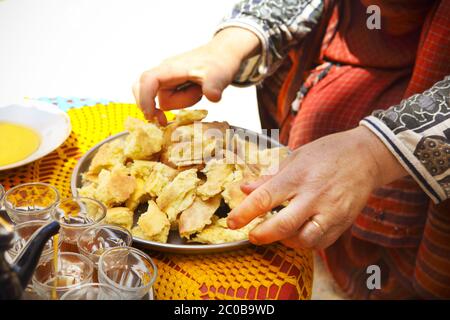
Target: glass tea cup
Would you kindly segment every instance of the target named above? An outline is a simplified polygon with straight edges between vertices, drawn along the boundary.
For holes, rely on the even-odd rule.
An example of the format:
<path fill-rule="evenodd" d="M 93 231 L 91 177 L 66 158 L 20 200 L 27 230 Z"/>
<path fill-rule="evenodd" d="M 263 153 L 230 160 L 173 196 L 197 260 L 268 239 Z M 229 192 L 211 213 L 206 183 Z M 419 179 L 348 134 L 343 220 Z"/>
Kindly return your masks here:
<path fill-rule="evenodd" d="M 0 207 L 2 207 L 2 200 L 5 192 L 4 188 L 0 183 Z"/>
<path fill-rule="evenodd" d="M 59 222 L 61 227 L 60 232 L 60 236 L 62 239 L 61 250 L 78 253 L 77 241 L 80 234 L 88 228 L 98 224 L 105 218 L 107 209 L 102 203 L 94 199 L 82 197 L 75 197 L 61 200 L 52 214 L 53 219 Z"/>
<path fill-rule="evenodd" d="M 107 250 L 101 255 L 98 265 L 98 277 L 100 283 L 108 284 L 119 290 L 125 300 L 136 300 L 143 299 L 148 293 L 151 297 L 151 290 L 157 276 L 157 268 L 152 259 L 145 253 L 137 249 L 130 247 L 116 247 Z"/>
<path fill-rule="evenodd" d="M 128 230 L 122 227 L 114 225 L 106 225 L 100 224 L 88 228 L 83 231 L 78 238 L 77 244 L 79 252 L 89 258 L 97 267 L 100 256 L 103 252 L 110 248 L 117 247 L 127 247 L 131 246 L 132 240 L 132 235 Z"/>
<path fill-rule="evenodd" d="M 111 286 L 106 284 L 96 283 L 89 283 L 82 285 L 78 286 L 66 292 L 61 298 L 61 300 L 122 300 L 121 292 L 117 289 Z"/>
<path fill-rule="evenodd" d="M 131 246 L 132 240 L 132 235 L 128 230 L 120 226 L 99 224 L 88 228 L 83 231 L 78 238 L 77 245 L 79 252 L 89 258 L 94 264 L 95 269 L 93 277 L 94 281 L 98 281 L 98 272 L 97 270 L 99 258 L 104 251 L 110 248 L 117 247 L 124 247 Z"/>
<path fill-rule="evenodd" d="M 11 242 L 11 248 L 6 252 L 6 256 L 8 257 L 11 262 L 15 259 L 35 233 L 44 226 L 49 223 L 49 221 L 39 220 L 34 221 L 29 221 L 18 224 L 14 226 L 14 236 Z M 44 247 L 40 258 L 40 262 L 51 260 L 53 258 L 54 246 L 55 237 L 51 237 L 47 242 Z M 59 240 L 58 245 L 58 249 L 61 243 Z"/>
<path fill-rule="evenodd" d="M 27 183 L 16 186 L 8 190 L 3 197 L 3 204 L 8 215 L 12 221 L 18 224 L 23 222 L 37 220 L 50 220 L 52 212 L 53 212 L 60 199 L 59 191 L 54 187 L 48 184 L 37 182 L 35 183 Z"/>
<path fill-rule="evenodd" d="M 62 252 L 57 257 L 57 262 L 53 259 L 38 264 L 32 279 L 33 287 L 34 290 L 41 299 L 48 299 L 57 300 L 61 298 L 63 294 L 74 288 L 84 284 L 91 283 L 94 267 L 92 262 L 87 258 L 80 254 L 69 252 Z"/>

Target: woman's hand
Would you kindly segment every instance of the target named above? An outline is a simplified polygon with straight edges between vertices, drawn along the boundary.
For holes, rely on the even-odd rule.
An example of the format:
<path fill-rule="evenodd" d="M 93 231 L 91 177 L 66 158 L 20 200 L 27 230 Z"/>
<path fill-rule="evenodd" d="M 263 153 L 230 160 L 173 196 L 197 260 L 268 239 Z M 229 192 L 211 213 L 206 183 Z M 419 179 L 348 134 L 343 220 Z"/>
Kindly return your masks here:
<path fill-rule="evenodd" d="M 239 69 L 242 61 L 256 52 L 260 45 L 258 37 L 246 29 L 231 27 L 221 31 L 207 44 L 189 52 L 167 59 L 158 66 L 143 73 L 138 81 L 133 85 L 133 93 L 137 103 L 147 119 L 151 120 L 156 117 L 161 124 L 166 124 L 166 119 L 164 113 L 156 108 L 155 97 L 158 96 L 159 106 L 162 110 L 178 109 L 191 106 L 198 102 L 204 94 L 212 103 L 220 100 L 223 90 L 231 83 Z M 191 84 L 180 90 L 180 86 L 189 82 Z"/>
<path fill-rule="evenodd" d="M 233 229 L 242 227 L 258 216 L 267 212 L 289 199 L 289 205 L 251 231 L 249 237 L 253 244 L 266 244 L 281 240 L 285 245 L 295 248 L 323 248 L 332 244 L 351 225 L 363 208 L 369 196 L 374 189 L 406 175 L 406 171 L 377 137 L 365 127 L 361 126 L 348 131 L 323 137 L 294 151 L 282 164 L 275 175 L 262 178 L 255 182 L 241 187 L 244 192 L 250 193 L 240 206 L 231 211 L 228 218 L 228 226 Z"/>

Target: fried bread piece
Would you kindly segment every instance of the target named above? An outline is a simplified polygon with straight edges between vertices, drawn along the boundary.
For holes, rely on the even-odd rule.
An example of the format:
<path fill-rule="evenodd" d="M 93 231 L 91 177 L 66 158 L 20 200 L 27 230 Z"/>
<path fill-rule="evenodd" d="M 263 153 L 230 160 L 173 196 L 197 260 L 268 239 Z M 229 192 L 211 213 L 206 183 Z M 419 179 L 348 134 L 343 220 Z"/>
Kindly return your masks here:
<path fill-rule="evenodd" d="M 279 147 L 275 148 L 270 148 L 258 151 L 258 160 L 259 174 L 262 175 L 272 174 L 276 172 L 282 161 L 287 157 L 289 153 L 289 149 L 286 147 Z"/>
<path fill-rule="evenodd" d="M 206 182 L 197 188 L 197 193 L 204 201 L 220 193 L 224 190 L 224 185 L 228 176 L 233 173 L 234 165 L 232 164 L 228 164 L 224 159 L 220 160 L 212 159 L 206 165 L 206 166 L 202 172 L 206 174 L 207 179 Z"/>
<path fill-rule="evenodd" d="M 179 232 L 182 237 L 188 238 L 192 235 L 203 230 L 206 225 L 211 224 L 211 219 L 212 217 L 219 207 L 221 202 L 220 194 L 205 201 L 204 201 L 198 197 L 196 197 L 192 205 L 181 213 L 179 220 Z"/>
<path fill-rule="evenodd" d="M 210 244 L 217 244 L 229 242 L 239 241 L 248 239 L 248 235 L 251 230 L 267 218 L 270 215 L 267 215 L 263 217 L 258 217 L 253 220 L 247 225 L 240 229 L 234 230 L 227 228 L 227 218 L 219 218 L 215 216 L 211 225 L 207 226 L 200 232 L 195 235 L 196 236 L 189 241 Z"/>
<path fill-rule="evenodd" d="M 141 178 L 136 178 L 136 185 L 135 189 L 126 202 L 126 207 L 133 211 L 142 203 L 147 202 L 150 198 L 150 196 L 146 189 L 144 188 L 145 184 L 144 180 Z"/>
<path fill-rule="evenodd" d="M 184 125 L 203 120 L 208 115 L 208 111 L 207 110 L 199 109 L 195 110 L 181 109 L 176 115 L 174 120 L 177 125 Z"/>
<path fill-rule="evenodd" d="M 146 212 L 139 217 L 137 224 L 138 229 L 136 230 L 133 229 L 135 233 L 141 233 L 140 236 L 143 236 L 144 239 L 165 243 L 167 240 L 170 228 L 170 223 L 166 214 L 162 211 L 160 209 L 154 201 L 150 200 L 148 203 L 148 208 Z"/>
<path fill-rule="evenodd" d="M 134 160 L 143 160 L 151 158 L 153 155 L 161 150 L 163 142 L 163 131 L 159 127 L 152 123 L 148 123 L 134 118 L 129 117 L 125 122 L 125 128 L 130 132 L 125 140 L 124 152 L 125 156 Z"/>
<path fill-rule="evenodd" d="M 154 168 L 158 163 L 159 162 L 153 161 L 139 160 L 135 160 L 131 163 L 130 163 L 128 167 L 130 171 L 130 174 L 134 176 L 136 178 L 147 179 L 149 175 L 150 175 Z"/>
<path fill-rule="evenodd" d="M 104 203 L 108 207 L 112 207 L 113 205 L 120 204 L 126 201 L 134 191 L 136 187 L 136 179 L 130 175 L 128 170 L 124 167 L 115 167 L 110 171 L 106 170 L 102 170 L 99 175 L 98 183 L 98 187 L 96 189 L 94 198 Z"/>
<path fill-rule="evenodd" d="M 226 204 L 232 209 L 236 208 L 245 198 L 246 194 L 242 192 L 240 187 L 243 182 L 243 174 L 241 170 L 237 170 L 228 176 L 227 180 L 224 184 L 224 189 L 221 194 Z"/>
<path fill-rule="evenodd" d="M 109 208 L 107 211 L 105 219 L 105 223 L 110 224 L 117 225 L 125 228 L 131 231 L 131 228 L 133 224 L 133 210 L 132 212 L 129 208 L 123 207 L 116 207 L 114 208 Z"/>
<path fill-rule="evenodd" d="M 166 213 L 173 228 L 176 227 L 178 214 L 189 207 L 193 202 L 195 198 L 196 188 L 200 180 L 197 176 L 197 170 L 192 169 L 181 172 L 168 184 L 164 187 L 156 201 L 156 202 L 160 209 Z"/>
<path fill-rule="evenodd" d="M 248 141 L 238 133 L 233 135 L 232 140 L 233 146 L 232 144 L 232 149 L 237 156 L 242 162 L 239 164 L 254 165 L 258 165 L 258 156 L 259 148 L 257 144 L 258 141 L 252 137 L 247 137 Z"/>
<path fill-rule="evenodd" d="M 97 185 L 96 183 L 87 183 L 89 184 L 84 184 L 82 187 L 77 189 L 78 191 L 78 195 L 82 197 L 86 197 L 95 199 L 95 196 Z"/>
<path fill-rule="evenodd" d="M 86 175 L 88 181 L 92 181 L 95 176 L 99 174 L 102 169 L 106 169 L 110 170 L 113 166 L 124 164 L 126 158 L 124 154 L 124 141 L 121 139 L 117 139 L 110 142 L 104 144 L 100 147 L 95 155 L 92 160 L 88 171 Z"/>
<path fill-rule="evenodd" d="M 219 122 L 203 123 L 197 122 L 193 124 L 178 127 L 172 131 L 170 138 L 166 136 L 166 148 L 161 155 L 161 161 L 173 167 L 182 167 L 202 164 L 215 155 L 217 151 L 223 150 L 224 147 L 226 131 L 229 127 L 228 123 L 224 122 Z"/>
<path fill-rule="evenodd" d="M 145 180 L 145 184 L 144 187 L 145 191 L 149 193 L 153 197 L 158 197 L 161 193 L 165 186 L 177 176 L 178 171 L 162 163 L 157 162 L 153 167 L 152 170 L 148 176 Z"/>

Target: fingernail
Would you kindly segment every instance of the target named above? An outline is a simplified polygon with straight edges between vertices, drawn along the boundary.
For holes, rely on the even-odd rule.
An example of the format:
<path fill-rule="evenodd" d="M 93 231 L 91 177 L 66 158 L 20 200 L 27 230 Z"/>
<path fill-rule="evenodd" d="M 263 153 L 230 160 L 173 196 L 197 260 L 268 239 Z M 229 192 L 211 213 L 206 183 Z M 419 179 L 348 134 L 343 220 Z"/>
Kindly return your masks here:
<path fill-rule="evenodd" d="M 260 243 L 256 237 L 254 235 L 250 234 L 249 235 L 249 241 L 254 244 L 257 245 L 261 244 Z"/>
<path fill-rule="evenodd" d="M 237 225 L 235 221 L 233 220 L 227 219 L 227 224 L 230 229 L 236 229 L 237 227 Z"/>

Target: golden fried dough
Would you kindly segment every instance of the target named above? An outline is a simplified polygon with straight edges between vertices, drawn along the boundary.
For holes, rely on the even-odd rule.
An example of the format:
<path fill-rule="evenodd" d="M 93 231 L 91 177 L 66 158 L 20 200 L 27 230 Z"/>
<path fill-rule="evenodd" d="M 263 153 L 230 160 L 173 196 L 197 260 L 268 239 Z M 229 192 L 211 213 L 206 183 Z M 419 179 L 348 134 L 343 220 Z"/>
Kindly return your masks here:
<path fill-rule="evenodd" d="M 134 160 L 133 162 L 128 165 L 129 171 L 130 169 L 130 174 L 134 176 L 136 178 L 140 178 L 145 180 L 151 173 L 152 172 L 154 167 L 159 163 L 154 161 L 138 160 Z"/>
<path fill-rule="evenodd" d="M 87 183 L 89 184 L 85 184 L 80 188 L 78 188 L 78 192 L 79 196 L 84 197 L 92 198 L 95 199 L 95 196 L 96 190 L 98 186 L 96 183 Z"/>
<path fill-rule="evenodd" d="M 246 194 L 242 192 L 240 187 L 243 182 L 243 175 L 242 171 L 237 170 L 230 174 L 227 178 L 226 182 L 224 184 L 224 190 L 221 194 L 226 204 L 232 209 L 236 208 L 245 198 Z"/>
<path fill-rule="evenodd" d="M 211 219 L 212 217 L 219 207 L 221 202 L 221 196 L 216 196 L 204 201 L 197 196 L 191 206 L 182 212 L 179 219 L 179 232 L 181 236 L 188 238 L 193 234 L 198 232 L 204 229 L 204 227 L 212 222 Z"/>
<path fill-rule="evenodd" d="M 124 141 L 121 139 L 117 139 L 107 143 L 103 144 L 98 150 L 93 158 L 89 167 L 88 173 L 86 175 L 88 181 L 93 179 L 93 176 L 97 175 L 102 169 L 110 169 L 115 166 L 124 164 L 126 158 L 123 153 L 124 147 Z"/>
<path fill-rule="evenodd" d="M 131 231 L 131 228 L 133 224 L 133 217 L 134 213 L 129 208 L 123 207 L 116 207 L 114 208 L 109 208 L 107 211 L 105 219 L 105 223 L 110 224 L 117 225 L 125 228 Z"/>
<path fill-rule="evenodd" d="M 239 164 L 254 165 L 258 165 L 258 153 L 259 149 L 256 143 L 255 139 L 251 140 L 252 137 L 248 137 L 248 140 L 245 139 L 237 134 L 235 134 L 232 139 L 232 144 L 233 142 L 232 148 L 234 152 L 237 156 L 242 162 Z"/>
<path fill-rule="evenodd" d="M 159 127 L 152 123 L 148 123 L 129 117 L 125 122 L 125 128 L 130 132 L 125 140 L 124 152 L 125 156 L 134 160 L 142 160 L 149 159 L 153 155 L 161 151 L 163 140 L 163 131 Z"/>
<path fill-rule="evenodd" d="M 120 204 L 126 201 L 134 191 L 136 187 L 136 180 L 133 176 L 129 175 L 129 171 L 124 167 L 115 167 L 110 171 L 106 170 L 102 170 L 99 175 L 98 186 L 95 192 L 94 198 L 104 203 L 108 208 L 116 204 Z"/>
<path fill-rule="evenodd" d="M 178 214 L 189 207 L 195 199 L 196 188 L 200 180 L 197 176 L 197 171 L 193 169 L 180 172 L 175 178 L 175 179 L 165 186 L 162 191 L 156 202 L 161 210 L 163 210 L 167 215 L 173 228 L 177 225 L 177 218 Z"/>
<path fill-rule="evenodd" d="M 289 149 L 285 147 L 281 147 L 277 148 L 270 148 L 258 151 L 258 159 L 259 173 L 260 175 L 273 174 L 277 170 L 281 163 L 288 155 Z"/>
<path fill-rule="evenodd" d="M 149 200 L 150 196 L 148 192 L 144 189 L 145 184 L 144 180 L 141 178 L 136 178 L 136 186 L 134 191 L 130 196 L 126 202 L 126 207 L 133 211 L 139 206 L 139 204 L 143 203 Z"/>
<path fill-rule="evenodd" d="M 174 120 L 177 124 L 178 125 L 184 125 L 203 120 L 208 115 L 208 111 L 200 109 L 194 110 L 193 110 L 184 109 L 179 111 L 176 115 Z"/>
<path fill-rule="evenodd" d="M 227 218 L 220 218 L 214 217 L 212 225 L 207 226 L 200 232 L 195 235 L 196 236 L 189 241 L 210 244 L 217 244 L 229 242 L 239 241 L 248 239 L 248 235 L 251 230 L 259 224 L 266 219 L 267 215 L 263 217 L 258 217 L 256 218 L 243 228 L 235 230 L 229 229 L 227 226 Z"/>
<path fill-rule="evenodd" d="M 197 188 L 197 193 L 204 201 L 220 193 L 224 190 L 224 185 L 228 176 L 233 173 L 234 165 L 226 163 L 225 159 L 219 160 L 211 159 L 206 165 L 206 166 L 202 172 L 206 174 L 207 179 L 206 182 Z"/>
<path fill-rule="evenodd" d="M 146 236 L 142 229 L 138 226 L 136 226 L 131 229 L 132 236 L 135 237 L 146 240 L 151 240 L 146 238 Z"/>
<path fill-rule="evenodd" d="M 160 209 L 154 201 L 150 200 L 148 203 L 148 208 L 146 212 L 139 217 L 137 224 L 145 239 L 166 243 L 170 228 L 170 223 L 168 219 L 166 214 L 162 211 Z"/>
<path fill-rule="evenodd" d="M 145 191 L 149 193 L 153 197 L 159 197 L 164 187 L 171 181 L 175 178 L 178 173 L 178 171 L 162 163 L 156 163 L 153 167 L 152 171 L 150 173 L 146 178 L 144 187 Z"/>
<path fill-rule="evenodd" d="M 170 138 L 166 136 L 166 147 L 161 156 L 161 161 L 173 167 L 182 167 L 202 164 L 214 156 L 219 151 L 223 150 L 224 147 L 226 131 L 229 127 L 227 123 L 217 122 L 205 123 L 195 122 L 197 123 L 178 127 L 172 130 Z"/>

